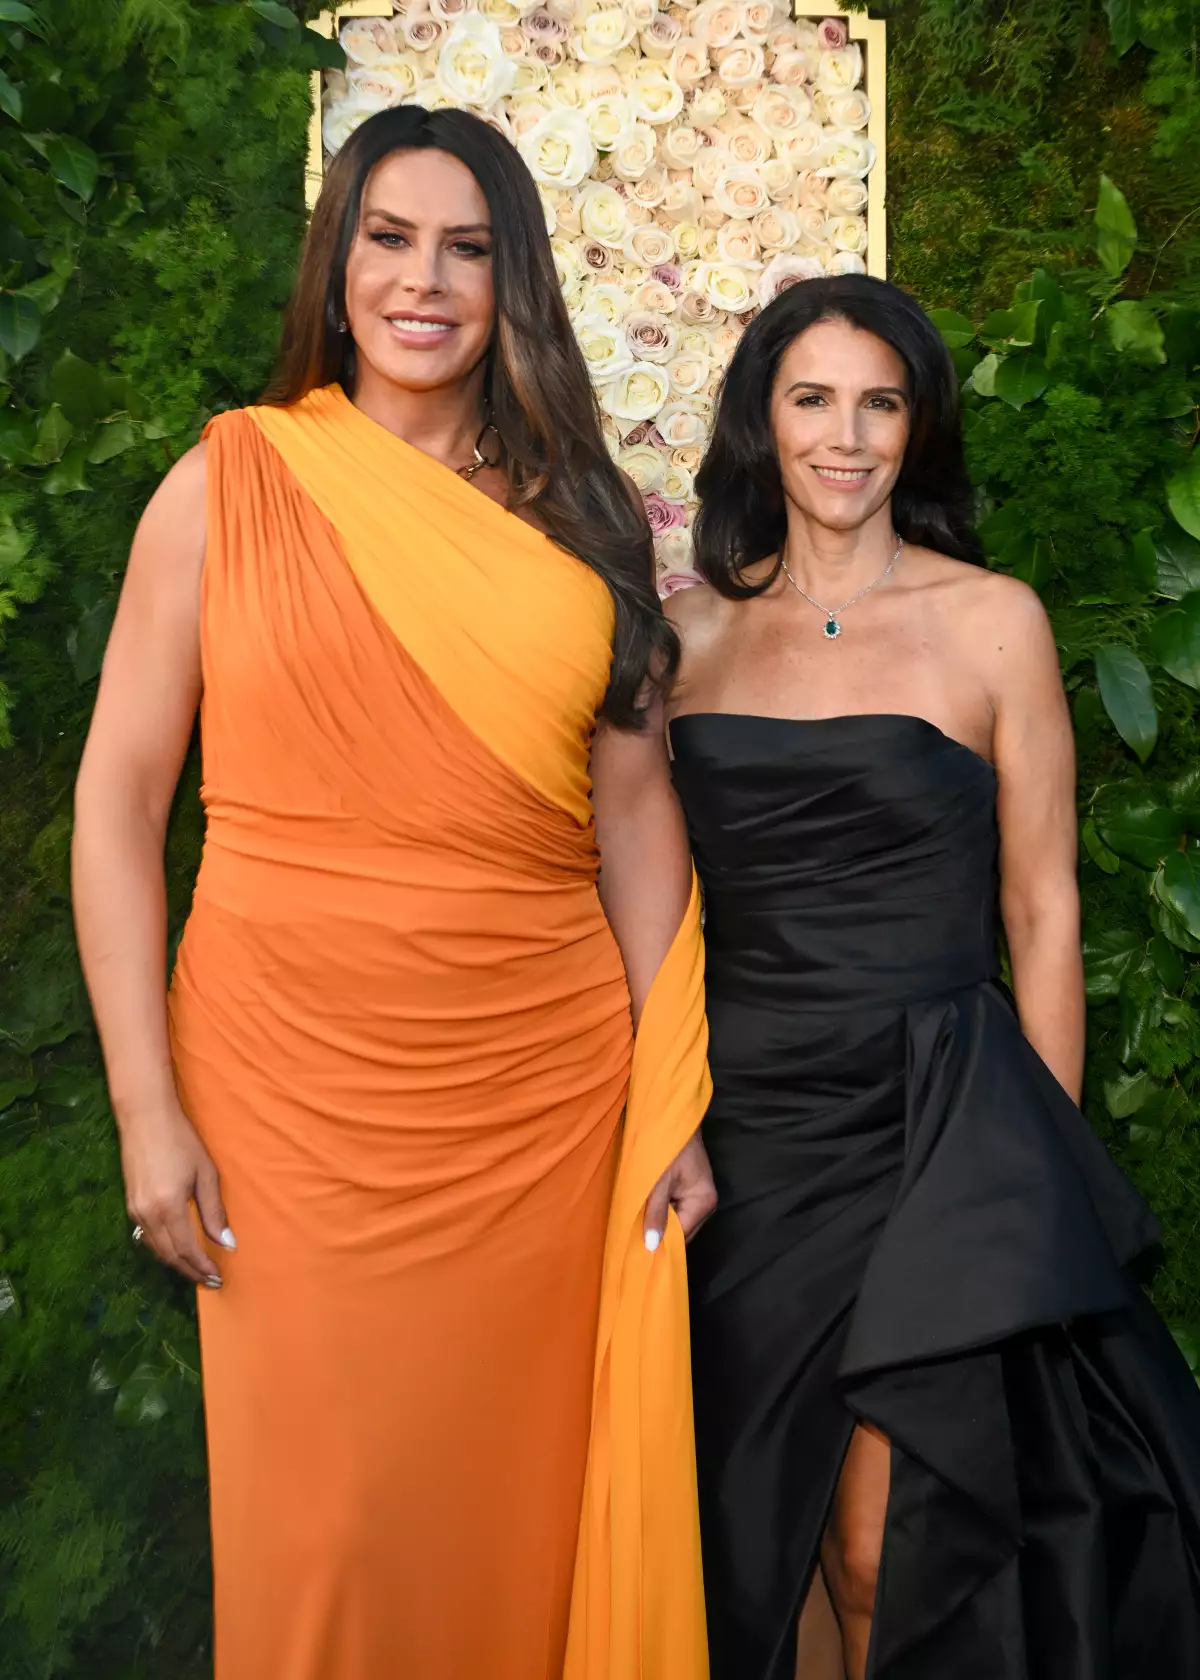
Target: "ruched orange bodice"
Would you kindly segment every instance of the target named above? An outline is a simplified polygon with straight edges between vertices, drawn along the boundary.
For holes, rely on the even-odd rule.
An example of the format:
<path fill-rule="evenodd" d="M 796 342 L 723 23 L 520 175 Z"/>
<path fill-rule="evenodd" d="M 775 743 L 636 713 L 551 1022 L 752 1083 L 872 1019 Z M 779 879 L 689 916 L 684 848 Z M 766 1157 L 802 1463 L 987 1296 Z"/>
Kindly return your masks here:
<path fill-rule="evenodd" d="M 652 991 L 634 1048 L 622 962 L 597 897 L 587 752 L 608 669 L 612 608 L 601 580 L 530 527 L 365 417 L 334 386 L 295 406 L 223 415 L 208 433 L 209 523 L 203 606 L 205 855 L 173 982 L 170 1012 L 179 1091 L 217 1163 L 239 1251 L 223 1260 L 226 1287 L 200 1300 L 215 1551 L 217 1680 L 559 1680 L 658 1680 L 699 1680 L 704 1671 L 682 1244 L 677 1225 L 654 1258 L 640 1244 L 641 1203 L 698 1122 L 707 1098 L 698 920 L 694 904 Z"/>

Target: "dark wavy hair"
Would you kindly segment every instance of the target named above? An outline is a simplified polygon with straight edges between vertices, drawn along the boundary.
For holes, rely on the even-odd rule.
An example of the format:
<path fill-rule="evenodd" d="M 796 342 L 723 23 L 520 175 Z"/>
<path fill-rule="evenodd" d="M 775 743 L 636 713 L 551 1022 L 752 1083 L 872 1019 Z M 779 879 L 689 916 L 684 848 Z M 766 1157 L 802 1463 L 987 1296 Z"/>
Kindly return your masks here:
<path fill-rule="evenodd" d="M 800 282 L 786 289 L 746 328 L 722 381 L 711 440 L 695 482 L 700 504 L 694 530 L 697 569 L 720 594 L 737 599 L 759 595 L 776 580 L 779 564 L 760 583 L 745 582 L 744 570 L 768 556 L 782 553 L 788 523 L 778 456 L 770 421 L 771 396 L 782 357 L 797 337 L 817 322 L 840 319 L 883 340 L 903 358 L 908 374 L 911 427 L 903 464 L 891 498 L 895 532 L 908 543 L 925 545 L 957 559 L 982 563 L 973 527 L 973 493 L 964 462 L 957 376 L 940 334 L 919 306 L 899 288 L 871 276 L 847 275 Z"/>
<path fill-rule="evenodd" d="M 669 681 L 678 665 L 678 643 L 655 593 L 652 539 L 646 517 L 605 447 L 594 391 L 561 295 L 538 191 L 519 153 L 495 128 L 467 112 L 407 106 L 380 111 L 355 130 L 329 169 L 309 229 L 295 286 L 285 318 L 277 367 L 264 402 L 291 405 L 316 387 L 339 381 L 352 396 L 356 373 L 355 346 L 338 325 L 345 317 L 346 262 L 355 237 L 365 183 L 374 167 L 393 153 L 423 149 L 444 151 L 470 169 L 487 202 L 491 218 L 496 324 L 486 368 L 486 400 L 508 477 L 511 505 L 531 507 L 552 539 L 596 572 L 610 590 L 615 610 L 612 665 L 602 715 L 617 725 L 637 728 L 644 718 L 646 692 Z"/>

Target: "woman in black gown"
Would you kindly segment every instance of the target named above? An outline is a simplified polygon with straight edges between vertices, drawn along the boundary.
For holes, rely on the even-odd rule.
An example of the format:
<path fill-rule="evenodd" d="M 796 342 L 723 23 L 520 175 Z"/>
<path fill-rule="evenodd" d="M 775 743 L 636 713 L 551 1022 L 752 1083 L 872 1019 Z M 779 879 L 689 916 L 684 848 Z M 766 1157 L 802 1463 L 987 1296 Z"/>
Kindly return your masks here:
<path fill-rule="evenodd" d="M 1200 1398 L 1184 1362 L 1125 1268 L 1157 1241 L 1153 1218 L 1079 1115 L 1083 1038 L 1071 735 L 1052 636 L 1036 594 L 975 564 L 953 371 L 935 329 L 905 295 L 879 281 L 847 276 L 792 287 L 748 328 L 729 369 L 700 486 L 697 559 L 707 584 L 672 598 L 685 652 L 670 728 L 674 767 L 705 892 L 713 1103 L 704 1130 L 721 1201 L 689 1252 L 701 1507 L 713 1680 L 808 1680 L 824 1670 L 797 1657 L 797 1621 L 816 1577 L 838 1617 L 836 1673 L 873 1680 L 1195 1680 L 1200 1674 Z M 999 979 L 997 909 L 1007 941 L 1016 1007 Z"/>

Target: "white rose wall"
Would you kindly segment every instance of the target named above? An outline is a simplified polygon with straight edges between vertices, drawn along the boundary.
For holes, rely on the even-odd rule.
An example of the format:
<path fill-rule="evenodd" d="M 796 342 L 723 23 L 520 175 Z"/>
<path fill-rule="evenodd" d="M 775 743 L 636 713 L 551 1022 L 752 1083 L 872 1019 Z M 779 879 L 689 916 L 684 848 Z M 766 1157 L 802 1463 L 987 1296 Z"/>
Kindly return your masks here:
<path fill-rule="evenodd" d="M 309 201 L 315 200 L 325 164 L 364 119 L 389 105 L 458 106 L 483 116 L 516 144 L 540 190 L 557 271 L 573 326 L 595 385 L 610 452 L 641 490 L 653 532 L 661 594 L 694 581 L 690 530 L 695 511 L 694 478 L 710 428 L 719 381 L 745 324 L 783 288 L 823 274 L 884 272 L 883 157 L 884 24 L 855 15 L 793 12 L 786 0 L 703 0 L 698 4 L 632 0 L 359 0 L 319 19 L 317 28 L 340 39 L 348 68 L 314 77 L 314 114 L 308 170 Z"/>

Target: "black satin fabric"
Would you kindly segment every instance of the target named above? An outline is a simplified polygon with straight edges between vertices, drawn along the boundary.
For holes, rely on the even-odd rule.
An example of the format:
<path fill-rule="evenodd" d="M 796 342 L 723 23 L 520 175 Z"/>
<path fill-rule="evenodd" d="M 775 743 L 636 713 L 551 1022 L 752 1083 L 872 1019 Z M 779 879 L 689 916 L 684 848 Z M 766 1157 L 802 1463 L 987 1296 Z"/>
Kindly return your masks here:
<path fill-rule="evenodd" d="M 701 713 L 673 721 L 674 772 L 705 893 L 708 1000 L 715 1096 L 703 1131 L 720 1193 L 720 1208 L 689 1249 L 697 1439 L 713 1680 L 793 1680 L 796 1625 L 855 1418 L 872 1422 L 892 1441 L 892 1479 L 869 1672 L 873 1680 L 1200 1680 L 1200 1390 L 1125 1268 L 1159 1238 L 1153 1218 L 1024 1037 L 997 975 L 995 774 L 983 759 L 917 717 L 864 715 L 805 722 Z"/>

